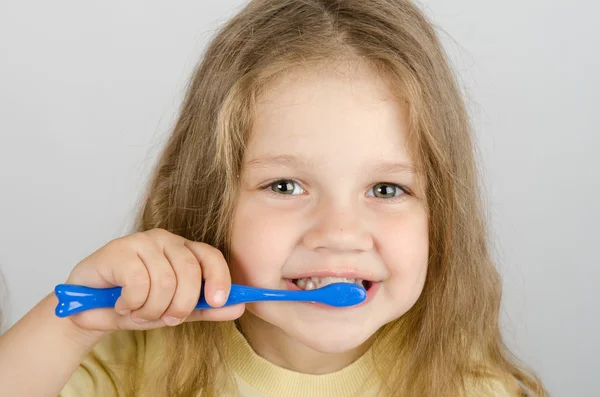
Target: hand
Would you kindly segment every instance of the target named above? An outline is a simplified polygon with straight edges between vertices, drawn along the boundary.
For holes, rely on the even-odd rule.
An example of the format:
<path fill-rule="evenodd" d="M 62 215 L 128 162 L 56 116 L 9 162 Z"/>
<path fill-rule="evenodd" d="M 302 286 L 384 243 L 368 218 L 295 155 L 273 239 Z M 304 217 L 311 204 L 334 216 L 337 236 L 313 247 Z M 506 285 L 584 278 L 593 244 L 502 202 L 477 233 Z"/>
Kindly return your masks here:
<path fill-rule="evenodd" d="M 141 330 L 181 324 L 184 321 L 219 321 L 232 320 L 241 316 L 245 306 L 241 304 L 220 308 L 226 302 L 231 286 L 231 279 L 227 264 L 219 250 L 205 243 L 191 241 L 162 229 L 154 229 L 136 233 L 113 240 L 77 264 L 66 283 L 98 288 L 122 286 L 122 292 L 114 308 L 89 310 L 69 317 L 81 330 L 98 331 L 109 331 L 129 329 Z M 214 309 L 194 310 L 200 296 L 203 278 L 206 300 Z"/>

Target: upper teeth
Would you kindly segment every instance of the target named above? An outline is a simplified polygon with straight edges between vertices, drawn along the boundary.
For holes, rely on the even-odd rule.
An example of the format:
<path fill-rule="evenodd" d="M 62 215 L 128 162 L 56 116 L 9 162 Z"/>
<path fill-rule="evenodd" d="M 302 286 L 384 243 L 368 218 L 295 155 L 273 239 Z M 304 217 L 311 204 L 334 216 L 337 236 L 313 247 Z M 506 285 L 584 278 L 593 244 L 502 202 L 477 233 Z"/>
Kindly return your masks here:
<path fill-rule="evenodd" d="M 316 288 L 320 288 L 333 283 L 343 282 L 350 283 L 355 283 L 360 286 L 364 287 L 363 280 L 356 278 L 330 277 L 310 277 L 308 278 L 294 279 L 295 284 L 301 289 L 307 290 L 311 290 Z"/>

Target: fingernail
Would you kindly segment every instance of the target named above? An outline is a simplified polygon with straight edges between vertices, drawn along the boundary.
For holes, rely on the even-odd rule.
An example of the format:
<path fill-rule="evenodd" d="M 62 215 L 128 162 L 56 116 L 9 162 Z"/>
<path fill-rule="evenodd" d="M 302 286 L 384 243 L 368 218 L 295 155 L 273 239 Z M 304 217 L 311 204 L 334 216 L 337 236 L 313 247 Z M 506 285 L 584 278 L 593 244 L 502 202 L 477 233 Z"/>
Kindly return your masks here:
<path fill-rule="evenodd" d="M 131 316 L 133 317 L 131 317 L 133 321 L 139 324 L 143 324 L 148 322 L 148 320 L 137 317 Z"/>
<path fill-rule="evenodd" d="M 121 309 L 123 310 L 118 311 L 118 314 L 122 315 L 126 315 L 130 313 L 130 310 L 126 309 Z"/>
<path fill-rule="evenodd" d="M 174 326 L 180 324 L 182 320 L 178 318 L 167 316 L 166 315 L 163 319 L 163 320 L 166 324 L 170 326 Z"/>
<path fill-rule="evenodd" d="M 219 290 L 217 291 L 216 291 L 213 297 L 213 299 L 216 304 L 220 305 L 225 303 L 225 293 L 223 290 Z"/>

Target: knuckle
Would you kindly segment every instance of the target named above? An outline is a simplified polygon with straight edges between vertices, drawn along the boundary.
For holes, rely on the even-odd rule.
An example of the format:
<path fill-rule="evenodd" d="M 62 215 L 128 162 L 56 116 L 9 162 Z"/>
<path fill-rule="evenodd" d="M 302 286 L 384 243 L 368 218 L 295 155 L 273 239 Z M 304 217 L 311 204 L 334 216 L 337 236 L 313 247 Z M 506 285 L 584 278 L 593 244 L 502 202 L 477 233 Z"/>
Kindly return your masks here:
<path fill-rule="evenodd" d="M 145 268 L 141 268 L 132 271 L 129 275 L 128 279 L 131 286 L 138 289 L 147 288 L 150 283 L 150 279 L 146 269 Z"/>
<path fill-rule="evenodd" d="M 224 264 L 225 260 L 224 257 L 221 251 L 215 247 L 209 246 L 209 248 L 207 251 L 206 259 L 212 263 L 218 263 L 223 262 Z"/>
<path fill-rule="evenodd" d="M 125 243 L 131 246 L 143 247 L 154 243 L 152 239 L 148 235 L 143 232 L 137 232 L 123 238 L 124 243 Z"/>
<path fill-rule="evenodd" d="M 157 239 L 163 240 L 170 237 L 172 235 L 168 231 L 162 228 L 155 228 L 146 232 L 147 235 Z"/>
<path fill-rule="evenodd" d="M 192 311 L 193 311 L 193 307 L 186 307 L 181 305 L 175 304 L 166 311 L 165 314 L 166 316 L 178 318 L 182 319 L 189 316 Z"/>
<path fill-rule="evenodd" d="M 141 294 L 137 293 L 139 294 L 135 294 L 128 299 L 126 305 L 128 307 L 135 309 L 139 309 L 145 303 L 146 299 L 146 295 L 145 294 Z"/>
<path fill-rule="evenodd" d="M 222 252 L 217 248 L 212 246 L 210 246 L 211 248 L 211 252 L 214 256 L 215 259 L 224 260 L 224 256 Z"/>
<path fill-rule="evenodd" d="M 122 237 L 115 239 L 107 243 L 105 246 L 108 250 L 118 252 L 122 252 L 130 248 L 131 247 L 130 242 L 130 240 L 126 237 Z"/>
<path fill-rule="evenodd" d="M 202 281 L 203 273 L 201 268 L 199 265 L 195 265 L 197 266 L 191 267 L 188 271 L 188 277 L 193 281 L 197 282 L 201 282 Z"/>
<path fill-rule="evenodd" d="M 175 276 L 172 272 L 165 272 L 165 274 L 164 272 L 158 281 L 157 279 L 157 284 L 158 288 L 164 291 L 171 291 L 175 289 L 176 288 L 177 280 Z"/>
<path fill-rule="evenodd" d="M 136 232 L 127 237 L 136 240 L 147 241 L 149 236 L 147 232 Z"/>
<path fill-rule="evenodd" d="M 184 259 L 182 263 L 182 267 L 187 275 L 192 278 L 195 279 L 201 276 L 201 268 L 197 260 L 193 257 L 188 257 Z"/>

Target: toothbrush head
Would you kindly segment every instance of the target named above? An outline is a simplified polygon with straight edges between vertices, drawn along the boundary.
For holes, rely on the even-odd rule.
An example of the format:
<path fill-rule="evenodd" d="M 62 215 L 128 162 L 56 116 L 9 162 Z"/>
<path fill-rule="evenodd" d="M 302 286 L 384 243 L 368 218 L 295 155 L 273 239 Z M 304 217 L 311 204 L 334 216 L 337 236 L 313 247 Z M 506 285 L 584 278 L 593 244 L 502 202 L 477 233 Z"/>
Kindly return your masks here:
<path fill-rule="evenodd" d="M 337 307 L 346 307 L 358 305 L 366 299 L 367 295 L 366 290 L 362 287 L 352 283 L 339 282 L 341 283 L 334 283 L 312 291 L 319 293 L 319 297 L 318 302 Z"/>

